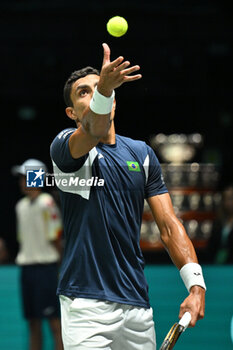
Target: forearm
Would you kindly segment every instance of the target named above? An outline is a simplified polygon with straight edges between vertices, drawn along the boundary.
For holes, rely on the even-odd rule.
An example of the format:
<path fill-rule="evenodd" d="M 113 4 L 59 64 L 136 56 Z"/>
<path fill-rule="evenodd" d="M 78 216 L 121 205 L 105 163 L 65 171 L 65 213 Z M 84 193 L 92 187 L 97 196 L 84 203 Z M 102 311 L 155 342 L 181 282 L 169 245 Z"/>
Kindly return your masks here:
<path fill-rule="evenodd" d="M 103 115 L 97 114 L 93 112 L 89 107 L 85 112 L 84 117 L 83 115 L 82 125 L 86 133 L 87 133 L 92 137 L 97 139 L 98 140 L 106 136 L 108 132 L 111 125 L 111 113 L 110 113 Z"/>
<path fill-rule="evenodd" d="M 176 222 L 169 229 L 165 229 L 161 235 L 161 239 L 162 239 L 165 246 L 168 251 L 170 256 L 174 263 L 180 271 L 181 277 L 189 293 L 189 295 L 184 301 L 181 305 L 180 310 L 179 317 L 181 318 L 186 311 L 191 312 L 192 318 L 190 325 L 191 327 L 195 326 L 196 322 L 204 317 L 205 303 L 205 289 L 206 289 L 202 273 L 201 267 L 198 263 L 196 254 L 193 245 L 191 241 L 187 235 L 182 224 Z"/>
<path fill-rule="evenodd" d="M 170 224 L 170 220 L 167 220 L 167 227 L 162 231 L 161 238 L 170 256 L 174 263 L 180 271 L 180 275 L 186 287 L 189 292 L 197 292 L 194 287 L 206 289 L 201 266 L 199 265 L 195 250 L 191 241 L 187 235 L 185 230 L 183 226 L 177 218 L 173 218 L 174 223 Z"/>
<path fill-rule="evenodd" d="M 169 194 L 162 194 L 147 199 L 156 222 L 160 230 L 161 239 L 170 256 L 174 263 L 180 271 L 181 277 L 186 287 L 189 292 L 189 296 L 184 301 L 181 305 L 180 312 L 180 318 L 187 310 L 192 314 L 191 326 L 194 326 L 197 320 L 204 317 L 205 301 L 205 289 L 206 289 L 201 267 L 198 263 L 196 254 L 193 245 L 186 232 L 183 226 L 177 218 L 174 212 Z"/>
<path fill-rule="evenodd" d="M 114 90 L 107 90 L 102 87 L 98 84 L 93 95 L 89 105 L 84 112 L 82 120 L 82 124 L 86 132 L 90 134 L 92 137 L 99 138 L 106 136 L 108 132 L 111 125 L 111 117 L 114 101 L 115 94 Z"/>
<path fill-rule="evenodd" d="M 104 138 L 107 135 L 112 124 L 113 106 L 114 101 L 113 100 L 114 97 L 107 97 L 107 102 L 105 106 L 105 102 L 106 96 L 100 96 L 99 101 L 97 95 L 97 107 L 92 103 L 93 97 L 90 104 L 84 111 L 82 117 L 82 123 L 80 123 L 78 128 L 71 136 L 69 140 L 69 144 L 70 152 L 73 158 L 78 158 L 84 155 L 91 149 L 98 144 L 100 140 Z M 106 112 L 111 111 L 108 113 Z"/>
<path fill-rule="evenodd" d="M 148 199 L 148 203 L 152 211 L 152 213 L 160 231 L 161 239 L 171 258 L 179 270 L 181 267 L 190 262 L 197 262 L 197 257 L 193 245 L 191 241 L 187 235 L 185 230 L 183 226 L 176 216 L 174 212 L 169 194 L 165 193 L 157 196 L 152 197 Z"/>
<path fill-rule="evenodd" d="M 186 264 L 191 262 L 198 263 L 198 261 L 195 250 L 191 241 L 187 235 L 185 230 L 183 226 L 178 219 L 169 217 L 166 221 L 166 225 L 161 228 L 161 239 L 172 260 L 179 270 Z"/>

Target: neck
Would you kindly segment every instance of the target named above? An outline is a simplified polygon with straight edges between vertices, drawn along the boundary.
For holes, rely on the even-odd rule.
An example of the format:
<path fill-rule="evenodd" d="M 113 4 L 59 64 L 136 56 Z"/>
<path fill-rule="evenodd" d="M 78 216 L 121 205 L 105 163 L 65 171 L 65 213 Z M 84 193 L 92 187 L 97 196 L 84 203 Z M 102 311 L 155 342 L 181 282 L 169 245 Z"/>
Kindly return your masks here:
<path fill-rule="evenodd" d="M 108 144 L 115 144 L 116 140 L 115 134 L 115 130 L 114 121 L 112 121 L 112 122 L 107 135 L 100 140 L 101 143 Z"/>
<path fill-rule="evenodd" d="M 32 190 L 27 192 L 27 196 L 28 196 L 30 200 L 33 200 L 37 198 L 41 192 L 40 190 Z"/>

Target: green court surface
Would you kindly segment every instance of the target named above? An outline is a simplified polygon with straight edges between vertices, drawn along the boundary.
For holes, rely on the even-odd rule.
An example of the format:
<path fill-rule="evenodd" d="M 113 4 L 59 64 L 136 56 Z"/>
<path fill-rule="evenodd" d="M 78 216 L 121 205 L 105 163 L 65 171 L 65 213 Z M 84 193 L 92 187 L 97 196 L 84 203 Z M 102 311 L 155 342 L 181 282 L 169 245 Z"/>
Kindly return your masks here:
<path fill-rule="evenodd" d="M 203 266 L 204 275 L 207 287 L 206 300 L 206 314 L 204 319 L 199 321 L 195 328 L 187 329 L 178 341 L 174 349 L 179 350 L 232 350 L 233 348 L 233 266 L 218 267 L 216 266 Z M 149 285 L 151 304 L 154 310 L 154 317 L 156 325 L 157 341 L 158 349 L 167 332 L 177 318 L 179 311 L 179 306 L 188 294 L 187 293 L 182 281 L 179 276 L 179 273 L 174 266 L 164 266 L 160 267 L 154 266 L 148 266 L 145 271 Z"/>
<path fill-rule="evenodd" d="M 198 322 L 197 326 L 193 329 L 187 329 L 175 346 L 175 350 L 217 350 L 221 349 L 228 350 L 233 350 L 233 266 L 204 266 L 203 269 L 207 286 L 206 307 L 206 315 L 205 319 Z M 187 295 L 185 288 L 175 267 L 170 266 L 147 265 L 145 272 L 149 286 L 149 291 L 151 303 L 154 310 L 154 316 L 156 327 L 158 349 L 164 337 L 171 326 L 177 319 L 179 311 L 179 305 Z M 0 266 L 0 350 L 27 350 L 27 326 L 22 316 L 19 283 L 19 271 L 18 266 Z M 44 346 L 43 350 L 52 350 L 53 346 L 49 328 L 45 321 L 43 325 L 44 335 Z"/>

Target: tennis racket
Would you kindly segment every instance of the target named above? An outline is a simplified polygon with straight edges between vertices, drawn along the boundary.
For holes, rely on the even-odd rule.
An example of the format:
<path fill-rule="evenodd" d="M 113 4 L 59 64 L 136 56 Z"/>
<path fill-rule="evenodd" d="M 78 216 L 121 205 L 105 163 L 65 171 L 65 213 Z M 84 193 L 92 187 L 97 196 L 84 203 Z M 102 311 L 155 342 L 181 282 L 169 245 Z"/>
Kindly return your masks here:
<path fill-rule="evenodd" d="M 177 341 L 179 337 L 185 330 L 188 326 L 191 320 L 191 314 L 188 312 L 186 312 L 182 317 L 179 322 L 174 324 L 169 331 L 165 338 L 159 350 L 172 350 Z"/>

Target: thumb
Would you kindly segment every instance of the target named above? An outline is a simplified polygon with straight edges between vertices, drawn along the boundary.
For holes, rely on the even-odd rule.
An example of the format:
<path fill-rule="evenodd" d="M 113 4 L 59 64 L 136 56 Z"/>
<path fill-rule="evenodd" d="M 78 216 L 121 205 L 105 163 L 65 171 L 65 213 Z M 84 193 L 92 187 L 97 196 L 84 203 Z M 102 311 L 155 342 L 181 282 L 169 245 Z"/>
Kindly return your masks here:
<path fill-rule="evenodd" d="M 105 64 L 110 62 L 110 50 L 109 46 L 105 43 L 102 44 L 104 52 L 103 53 L 103 61 L 102 66 L 105 65 Z"/>

